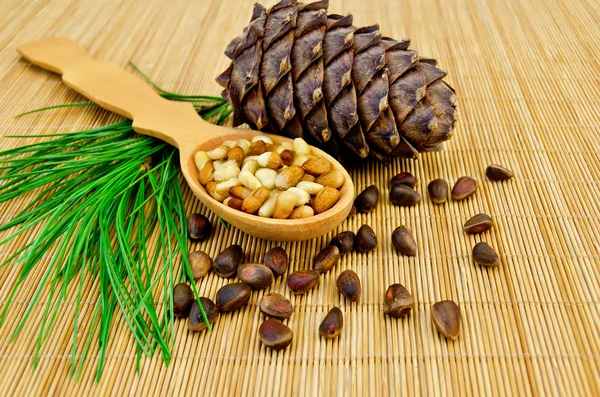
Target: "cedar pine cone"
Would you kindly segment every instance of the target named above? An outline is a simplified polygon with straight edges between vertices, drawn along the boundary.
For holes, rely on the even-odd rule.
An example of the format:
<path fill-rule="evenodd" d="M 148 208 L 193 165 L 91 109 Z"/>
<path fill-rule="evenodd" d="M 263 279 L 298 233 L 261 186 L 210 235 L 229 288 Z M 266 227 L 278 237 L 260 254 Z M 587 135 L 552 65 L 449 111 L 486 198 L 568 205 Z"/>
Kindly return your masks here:
<path fill-rule="evenodd" d="M 228 46 L 225 53 L 233 62 L 216 80 L 224 88 L 223 97 L 230 102 L 234 112 L 234 125 L 248 123 L 251 128 L 292 137 L 303 137 L 310 143 L 323 148 L 346 164 L 355 155 L 364 159 L 370 154 L 383 161 L 388 161 L 393 157 L 415 158 L 419 152 L 439 149 L 442 142 L 450 138 L 455 122 L 455 108 L 456 96 L 454 90 L 441 79 L 447 74 L 436 66 L 435 60 L 419 58 L 417 52 L 408 49 L 410 42 L 407 38 L 400 41 L 382 36 L 378 25 L 356 29 L 352 24 L 352 16 L 327 15 L 328 0 L 305 4 L 298 3 L 294 0 L 283 0 L 268 10 L 256 3 L 250 23 Z"/>

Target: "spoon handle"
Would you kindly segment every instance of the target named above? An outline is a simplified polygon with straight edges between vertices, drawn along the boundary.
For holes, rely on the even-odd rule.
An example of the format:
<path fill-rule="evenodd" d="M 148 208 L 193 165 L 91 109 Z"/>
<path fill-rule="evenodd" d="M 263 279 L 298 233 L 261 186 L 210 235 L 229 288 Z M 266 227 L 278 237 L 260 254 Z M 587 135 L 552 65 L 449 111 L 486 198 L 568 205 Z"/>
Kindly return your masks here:
<path fill-rule="evenodd" d="M 203 121 L 197 114 L 192 104 L 188 103 L 168 101 L 160 96 L 144 81 L 114 64 L 92 58 L 74 41 L 59 37 L 49 37 L 21 45 L 16 49 L 24 58 L 33 64 L 61 75 L 65 84 L 105 109 L 133 120 L 133 127 L 136 132 L 155 137 L 181 149 L 215 136 L 215 127 Z"/>

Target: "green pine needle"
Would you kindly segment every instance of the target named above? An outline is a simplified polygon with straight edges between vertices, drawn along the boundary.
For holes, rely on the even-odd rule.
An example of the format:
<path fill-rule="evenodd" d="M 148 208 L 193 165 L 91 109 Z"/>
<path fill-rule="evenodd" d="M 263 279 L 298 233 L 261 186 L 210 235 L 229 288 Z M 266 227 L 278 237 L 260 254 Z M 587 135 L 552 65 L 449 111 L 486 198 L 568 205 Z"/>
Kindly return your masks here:
<path fill-rule="evenodd" d="M 119 309 L 136 343 L 136 363 L 139 370 L 141 355 L 151 356 L 158 350 L 167 365 L 174 345 L 173 288 L 177 279 L 189 281 L 197 299 L 199 295 L 194 282 L 187 256 L 186 214 L 181 186 L 180 169 L 177 150 L 154 138 L 136 135 L 129 120 L 89 130 L 40 136 L 52 139 L 0 152 L 0 204 L 34 191 L 35 196 L 25 208 L 0 227 L 0 232 L 11 232 L 0 241 L 0 247 L 36 228 L 40 228 L 35 240 L 29 242 L 10 255 L 0 266 L 20 266 L 20 271 L 0 315 L 0 328 L 4 323 L 17 291 L 32 273 L 43 272 L 27 308 L 11 338 L 12 342 L 28 321 L 33 321 L 30 315 L 42 296 L 46 297 L 39 327 L 33 362 L 37 365 L 42 346 L 49 336 L 67 298 L 70 285 L 76 290 L 72 341 L 70 374 L 78 378 L 95 339 L 98 352 L 96 380 L 100 379 L 107 352 L 115 311 Z M 131 65 L 166 99 L 191 102 L 201 116 L 220 125 L 232 113 L 228 103 L 221 98 L 201 95 L 189 96 L 169 92 L 157 86 L 133 64 Z M 22 113 L 18 117 L 41 111 L 73 107 L 98 106 L 92 103 L 72 103 L 46 107 Z M 83 306 L 83 299 L 90 300 L 88 290 L 92 284 L 99 292 L 93 311 Z M 181 277 L 174 277 L 175 260 L 180 255 L 182 259 Z M 205 313 L 200 305 L 203 318 L 212 332 Z M 148 250 L 148 241 L 155 243 L 155 249 Z M 219 217 L 219 222 L 228 229 L 227 224 Z M 161 293 L 164 300 L 158 302 Z"/>

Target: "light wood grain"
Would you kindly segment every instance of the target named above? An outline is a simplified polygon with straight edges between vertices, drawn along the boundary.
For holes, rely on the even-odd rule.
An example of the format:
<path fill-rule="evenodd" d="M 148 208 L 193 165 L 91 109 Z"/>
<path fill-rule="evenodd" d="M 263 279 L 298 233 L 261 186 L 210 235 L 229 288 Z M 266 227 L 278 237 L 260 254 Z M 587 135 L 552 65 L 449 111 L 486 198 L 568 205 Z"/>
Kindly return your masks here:
<path fill-rule="evenodd" d="M 320 237 L 337 227 L 348 215 L 354 199 L 354 187 L 348 172 L 332 156 L 312 146 L 312 152 L 325 158 L 344 175 L 345 182 L 340 189 L 340 198 L 332 208 L 318 215 L 295 220 L 266 218 L 244 213 L 224 205 L 211 197 L 199 182 L 197 169 L 194 162 L 194 153 L 200 150 L 208 150 L 216 147 L 225 140 L 251 139 L 258 134 L 252 131 L 219 126 L 208 123 L 198 116 L 192 104 L 172 102 L 161 97 L 142 80 L 111 63 L 93 59 L 74 41 L 61 37 L 48 37 L 19 45 L 17 50 L 28 61 L 40 67 L 61 75 L 65 84 L 87 98 L 108 110 L 133 120 L 133 128 L 136 132 L 163 140 L 179 149 L 181 166 L 184 177 L 195 195 L 211 210 L 226 221 L 249 234 L 261 238 L 279 241 L 298 241 Z M 287 138 L 263 133 L 275 142 L 294 142 Z"/>
<path fill-rule="evenodd" d="M 592 0 L 330 0 L 330 12 L 353 15 L 357 27 L 379 23 L 383 34 L 394 38 L 411 37 L 413 47 L 425 56 L 435 57 L 448 73 L 448 81 L 457 91 L 459 121 L 454 135 L 442 152 L 423 155 L 418 161 L 396 160 L 387 167 L 374 162 L 350 171 L 357 192 L 374 183 L 383 194 L 376 211 L 351 218 L 323 237 L 300 242 L 275 243 L 245 234 L 233 226 L 227 231 L 185 185 L 184 190 L 186 210 L 206 214 L 215 226 L 211 239 L 190 245 L 188 250 L 203 250 L 213 257 L 230 244 L 241 244 L 248 262 L 260 261 L 266 250 L 280 244 L 291 255 L 289 272 L 309 268 L 314 257 L 336 233 L 370 224 L 380 239 L 375 252 L 347 254 L 313 291 L 301 296 L 290 295 L 285 277 L 278 278 L 269 290 L 289 296 L 296 310 L 286 324 L 294 331 L 294 340 L 288 349 L 275 354 L 262 347 L 256 334 L 263 318 L 257 306 L 263 292 L 253 292 L 250 305 L 235 313 L 221 316 L 212 333 L 190 334 L 184 321 L 177 321 L 173 361 L 166 368 L 159 357 L 142 358 L 136 371 L 135 343 L 121 314 L 115 315 L 104 373 L 99 382 L 94 381 L 97 357 L 88 355 L 78 382 L 69 376 L 75 292 L 69 290 L 52 333 L 41 347 L 40 365 L 34 370 L 32 362 L 44 305 L 35 306 L 19 337 L 8 343 L 42 277 L 48 257 L 23 282 L 0 333 L 0 395 L 55 395 L 330 396 L 596 396 L 600 394 L 600 163 L 599 104 L 600 2 Z M 80 43 L 92 56 L 126 67 L 132 60 L 162 88 L 180 93 L 219 95 L 220 89 L 214 78 L 230 63 L 222 51 L 249 21 L 254 0 L 6 0 L 0 4 L 0 135 L 28 135 L 27 139 L 0 139 L 2 151 L 46 139 L 35 135 L 95 128 L 121 119 L 113 113 L 90 108 L 62 109 L 15 119 L 16 114 L 43 106 L 86 101 L 55 76 L 22 60 L 16 50 L 17 45 L 47 36 L 65 36 Z M 465 174 L 477 179 L 479 192 L 466 201 L 432 205 L 427 198 L 427 183 L 441 177 L 451 183 Z M 454 299 L 464 315 L 459 339 L 450 343 L 437 334 L 431 322 L 431 304 L 441 299 Z M 402 170 L 415 174 L 423 203 L 411 208 L 392 207 L 387 200 L 389 178 Z M 415 297 L 416 305 L 409 317 L 399 321 L 384 316 L 382 304 L 387 286 L 400 281 Z M 364 293 L 359 303 L 349 304 L 335 291 L 336 275 L 349 268 L 360 276 Z M 334 304 L 344 311 L 345 329 L 338 339 L 326 341 L 318 336 L 318 324 Z M 411 230 L 419 247 L 416 258 L 398 256 L 390 242 L 391 231 L 402 223 Z M 482 269 L 471 262 L 470 251 L 479 240 L 489 242 L 503 258 L 500 269 Z M 87 277 L 79 329 L 87 332 L 98 295 L 98 279 Z M 462 225 L 471 215 L 486 212 L 494 219 L 494 229 L 479 236 L 464 235 Z M 20 266 L 0 267 L 0 311 L 19 276 Z M 509 182 L 492 183 L 483 176 L 486 165 L 497 162 L 513 170 L 517 176 Z M 0 218 L 6 222 L 35 198 L 34 194 L 0 205 Z M 209 297 L 229 281 L 210 274 L 196 283 L 200 293 Z M 5 246 L 0 254 L 4 259 L 38 237 L 36 229 Z M 148 240 L 149 250 L 156 248 L 156 238 Z M 42 301 L 49 287 L 42 286 Z"/>

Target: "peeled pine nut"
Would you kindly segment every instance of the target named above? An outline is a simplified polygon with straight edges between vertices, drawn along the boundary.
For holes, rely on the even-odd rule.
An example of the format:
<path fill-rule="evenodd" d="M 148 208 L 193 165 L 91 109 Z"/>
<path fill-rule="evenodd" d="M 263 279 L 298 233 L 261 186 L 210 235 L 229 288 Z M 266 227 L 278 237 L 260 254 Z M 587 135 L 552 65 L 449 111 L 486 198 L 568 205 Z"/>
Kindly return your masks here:
<path fill-rule="evenodd" d="M 310 199 L 310 195 L 304 190 L 300 189 L 296 187 L 292 187 L 287 190 L 287 191 L 292 193 L 295 195 L 296 199 L 295 207 L 301 206 L 309 202 Z"/>
<path fill-rule="evenodd" d="M 270 197 L 270 193 L 268 189 L 262 186 L 252 192 L 247 198 L 243 200 L 242 209 L 245 212 L 249 214 L 255 214 L 269 197 Z"/>
<path fill-rule="evenodd" d="M 299 207 L 298 207 L 293 210 L 290 216 L 291 219 L 297 219 L 310 217 L 314 215 L 314 210 L 309 206 L 304 205 Z"/>
<path fill-rule="evenodd" d="M 273 214 L 275 206 L 279 193 L 279 192 L 273 194 L 273 191 L 271 195 L 260 208 L 258 212 L 258 215 L 262 217 L 271 217 Z"/>
<path fill-rule="evenodd" d="M 235 177 L 226 181 L 218 183 L 215 189 L 215 192 L 220 195 L 225 197 L 229 196 L 229 191 L 231 187 L 242 185 L 241 184 L 237 177 L 236 179 Z"/>
<path fill-rule="evenodd" d="M 242 168 L 242 171 L 247 171 L 251 173 L 251 174 L 255 174 L 256 172 L 259 168 L 260 167 L 257 161 L 255 160 L 251 160 L 244 164 Z"/>
<path fill-rule="evenodd" d="M 221 146 L 225 146 L 229 148 L 233 148 L 236 144 L 236 141 L 230 140 L 225 140 L 221 145 Z"/>
<path fill-rule="evenodd" d="M 320 184 L 314 182 L 304 181 L 300 181 L 296 186 L 296 187 L 305 191 L 310 195 L 316 195 L 324 186 Z"/>
<path fill-rule="evenodd" d="M 282 163 L 282 161 L 279 155 L 273 152 L 265 152 L 258 157 L 258 163 L 263 167 L 267 167 L 272 169 L 276 169 L 281 167 Z"/>
<path fill-rule="evenodd" d="M 238 178 L 242 185 L 253 191 L 254 190 L 262 186 L 261 182 L 256 178 L 253 174 L 246 170 L 239 172 Z"/>
<path fill-rule="evenodd" d="M 245 139 L 241 139 L 241 140 L 237 142 L 237 146 L 239 146 L 243 150 L 245 155 L 247 155 L 251 144 L 251 142 Z"/>
<path fill-rule="evenodd" d="M 288 150 L 293 151 L 293 146 L 291 143 L 287 142 L 282 142 L 275 148 L 274 152 L 278 154 L 281 154 L 284 150 Z"/>
<path fill-rule="evenodd" d="M 215 191 L 218 182 L 212 181 L 205 185 L 205 188 L 209 195 L 219 202 L 222 202 L 226 197 L 223 196 L 219 194 Z"/>
<path fill-rule="evenodd" d="M 293 145 L 294 151 L 298 156 L 307 155 L 310 153 L 310 148 L 308 144 L 301 138 L 296 138 L 294 141 Z"/>
<path fill-rule="evenodd" d="M 243 186 L 239 185 L 238 186 L 234 186 L 229 189 L 229 195 L 243 200 L 244 199 L 251 194 L 251 190 L 248 189 Z"/>
<path fill-rule="evenodd" d="M 238 166 L 241 166 L 243 162 L 245 156 L 242 148 L 238 146 L 235 146 L 228 152 L 227 157 L 228 160 L 235 160 Z"/>
<path fill-rule="evenodd" d="M 273 214 L 273 218 L 282 219 L 286 219 L 290 215 L 294 208 L 297 198 L 295 194 L 288 191 L 284 191 L 279 194 L 276 201 L 274 210 Z"/>
<path fill-rule="evenodd" d="M 228 197 L 223 201 L 223 205 L 224 204 L 231 208 L 241 211 L 242 203 L 243 205 L 243 201 L 244 200 L 233 197 Z"/>
<path fill-rule="evenodd" d="M 308 162 L 308 157 L 305 155 L 296 155 L 291 165 L 293 165 L 302 166 L 307 160 Z"/>
<path fill-rule="evenodd" d="M 302 167 L 296 166 L 290 166 L 283 171 L 277 176 L 276 181 L 276 185 L 278 189 L 282 190 L 286 190 L 297 185 L 304 175 L 304 171 Z"/>
<path fill-rule="evenodd" d="M 196 166 L 199 172 L 203 169 L 204 166 L 210 159 L 207 154 L 207 153 L 203 151 L 200 151 L 195 154 L 194 158 Z"/>
<path fill-rule="evenodd" d="M 230 179 L 235 178 L 239 175 L 240 169 L 237 164 L 236 160 L 228 160 L 221 166 L 215 170 L 213 177 L 214 180 L 218 182 L 226 181 Z"/>
<path fill-rule="evenodd" d="M 265 144 L 273 144 L 273 142 L 269 137 L 261 135 L 260 135 L 252 138 L 252 143 L 257 141 L 261 140 L 265 142 Z"/>
<path fill-rule="evenodd" d="M 199 180 L 202 185 L 206 185 L 208 183 L 213 180 L 215 169 L 213 161 L 208 160 L 204 165 L 202 169 L 200 170 L 199 175 Z"/>
<path fill-rule="evenodd" d="M 275 170 L 268 168 L 259 168 L 255 173 L 255 177 L 261 182 L 263 186 L 267 187 L 269 190 L 273 190 L 275 187 L 275 182 L 278 174 Z"/>
<path fill-rule="evenodd" d="M 207 153 L 208 157 L 213 160 L 219 160 L 223 159 L 227 155 L 229 148 L 230 147 L 224 146 L 220 146 L 208 152 Z"/>

